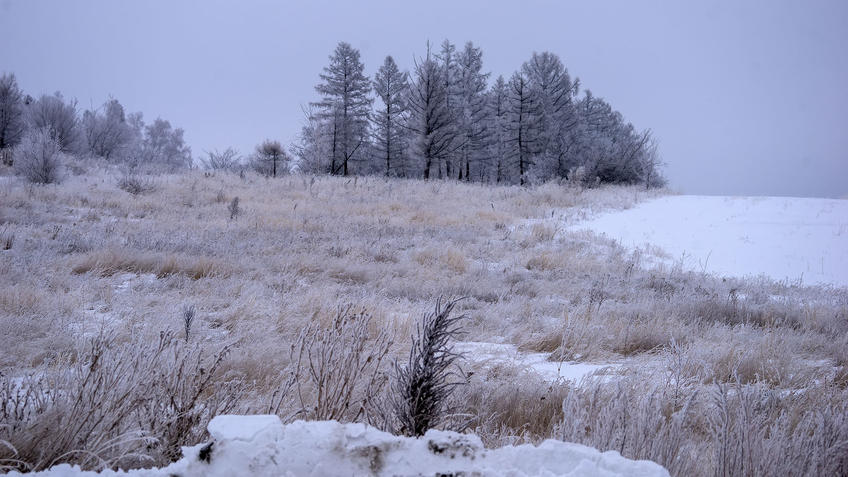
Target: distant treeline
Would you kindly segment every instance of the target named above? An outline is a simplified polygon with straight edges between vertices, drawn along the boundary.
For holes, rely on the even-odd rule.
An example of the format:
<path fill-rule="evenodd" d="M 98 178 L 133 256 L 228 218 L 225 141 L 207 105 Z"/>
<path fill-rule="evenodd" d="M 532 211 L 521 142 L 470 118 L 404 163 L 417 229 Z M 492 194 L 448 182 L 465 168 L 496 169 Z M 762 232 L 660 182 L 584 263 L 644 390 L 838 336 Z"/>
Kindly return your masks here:
<path fill-rule="evenodd" d="M 449 179 L 487 183 L 528 184 L 560 179 L 592 184 L 611 183 L 663 185 L 657 148 L 649 130 L 639 131 L 601 98 L 593 96 L 589 90 L 579 95 L 580 84 L 552 52 L 535 53 L 508 80 L 501 76 L 490 82 L 490 73 L 483 72 L 483 52 L 469 41 L 461 51 L 446 40 L 435 53 L 428 43 L 425 56 L 416 59 L 411 74 L 400 69 L 391 56 L 387 56 L 372 79 L 367 76 L 358 51 L 343 41 L 336 47 L 315 88 L 321 99 L 306 107 L 306 123 L 292 148 L 294 160 L 278 141 L 266 140 L 245 158 L 232 148 L 205 153 L 197 162 L 210 169 L 250 168 L 274 177 L 292 170 L 338 175 L 365 174 L 428 179 Z M 35 182 L 53 182 L 66 156 L 98 157 L 137 168 L 174 169 L 196 165 L 180 130 L 161 118 L 145 125 L 141 113 L 127 114 L 117 99 L 110 98 L 100 108 L 80 111 L 75 100 L 65 100 L 60 93 L 33 98 L 22 91 L 11 73 L 0 76 L 0 159 Z"/>
<path fill-rule="evenodd" d="M 501 76 L 490 82 L 490 73 L 483 71 L 483 51 L 469 42 L 460 51 L 447 39 L 435 53 L 428 44 L 425 56 L 416 60 L 411 74 L 401 70 L 389 55 L 372 78 L 367 77 L 358 51 L 345 42 L 338 43 L 316 89 L 322 100 L 311 104 L 299 142 L 294 147 L 300 170 L 333 174 L 373 174 L 430 179 L 442 178 L 489 183 L 535 183 L 557 178 L 590 182 L 662 184 L 657 149 L 649 130 L 638 131 L 605 101 L 587 91 L 579 96 L 580 80 L 572 78 L 558 57 L 551 52 L 535 53 L 508 80 Z"/>

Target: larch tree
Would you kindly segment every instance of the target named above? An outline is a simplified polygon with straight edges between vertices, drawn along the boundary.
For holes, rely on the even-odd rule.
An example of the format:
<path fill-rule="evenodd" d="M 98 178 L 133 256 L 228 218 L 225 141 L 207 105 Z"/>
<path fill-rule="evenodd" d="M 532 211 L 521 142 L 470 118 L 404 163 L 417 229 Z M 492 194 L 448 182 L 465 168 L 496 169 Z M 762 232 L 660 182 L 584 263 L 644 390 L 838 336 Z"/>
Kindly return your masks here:
<path fill-rule="evenodd" d="M 410 88 L 408 100 L 409 114 L 407 125 L 410 135 L 412 155 L 422 166 L 422 177 L 429 180 L 434 167 L 440 171 L 441 162 L 453 151 L 456 135 L 448 105 L 448 92 L 445 85 L 441 66 L 431 54 L 429 44 L 426 57 L 415 62 L 414 81 Z"/>
<path fill-rule="evenodd" d="M 14 74 L 3 74 L 0 78 L 0 152 L 15 146 L 22 138 L 26 128 L 24 112 L 24 103 L 23 94 L 18 85 Z"/>
<path fill-rule="evenodd" d="M 486 159 L 491 132 L 488 127 L 488 113 L 486 91 L 489 73 L 482 73 L 482 50 L 469 41 L 457 56 L 456 107 L 456 121 L 459 139 L 458 158 L 459 156 L 458 179 L 471 181 L 471 165 L 475 164 L 475 175 L 482 179 L 483 163 Z"/>
<path fill-rule="evenodd" d="M 330 62 L 320 77 L 322 81 L 315 89 L 323 98 L 315 104 L 320 118 L 330 122 L 332 132 L 330 137 L 331 143 L 331 174 L 349 175 L 350 163 L 365 151 L 368 138 L 368 130 L 369 112 L 372 101 L 370 95 L 371 83 L 364 73 L 364 65 L 360 60 L 360 52 L 347 43 L 340 42 L 330 57 Z"/>
<path fill-rule="evenodd" d="M 538 116 L 538 109 L 527 78 L 520 72 L 515 72 L 509 83 L 509 93 L 508 102 L 509 108 L 508 141 L 509 147 L 507 157 L 517 170 L 519 183 L 523 185 L 527 184 L 530 170 L 534 163 L 534 156 L 537 146 L 538 128 L 537 124 Z"/>
<path fill-rule="evenodd" d="M 455 45 L 446 39 L 441 43 L 441 50 L 437 57 L 440 62 L 441 78 L 445 105 L 444 112 L 445 128 L 451 130 L 450 136 L 451 140 L 444 152 L 438 165 L 439 178 L 452 178 L 456 173 L 454 165 L 459 165 L 459 151 L 463 144 L 463 138 L 459 130 L 460 108 L 458 83 L 459 77 L 459 69 L 458 58 Z"/>
<path fill-rule="evenodd" d="M 395 175 L 406 176 L 405 154 L 406 144 L 406 132 L 404 124 L 408 108 L 407 101 L 409 85 L 408 80 L 408 73 L 400 71 L 392 56 L 387 56 L 383 64 L 376 73 L 373 85 L 374 90 L 381 100 L 383 105 L 374 116 L 374 147 L 379 159 L 385 162 L 385 176 Z"/>
<path fill-rule="evenodd" d="M 488 122 L 488 129 L 491 139 L 489 143 L 489 156 L 492 162 L 491 166 L 494 170 L 495 183 L 500 183 L 509 180 L 506 159 L 510 147 L 509 138 L 510 114 L 509 91 L 507 83 L 501 75 L 495 81 L 487 96 L 487 101 L 489 112 L 487 116 Z"/>
<path fill-rule="evenodd" d="M 577 123 L 577 117 L 574 98 L 579 86 L 579 80 L 572 81 L 568 72 L 556 54 L 548 52 L 535 53 L 522 67 L 522 71 L 530 86 L 536 107 L 537 118 L 536 125 L 538 132 L 535 152 L 538 157 L 537 161 L 543 170 L 542 174 L 546 177 L 555 174 L 565 178 L 568 168 L 566 157 L 570 144 L 570 135 Z"/>

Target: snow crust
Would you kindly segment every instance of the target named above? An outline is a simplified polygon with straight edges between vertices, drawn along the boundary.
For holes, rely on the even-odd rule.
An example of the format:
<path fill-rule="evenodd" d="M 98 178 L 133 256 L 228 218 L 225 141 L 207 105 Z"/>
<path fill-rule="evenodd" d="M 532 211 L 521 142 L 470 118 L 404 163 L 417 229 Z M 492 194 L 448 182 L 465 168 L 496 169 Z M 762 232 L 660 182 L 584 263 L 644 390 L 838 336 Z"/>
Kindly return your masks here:
<path fill-rule="evenodd" d="M 803 285 L 828 284 L 840 287 L 848 287 L 848 200 L 773 197 L 673 196 L 665 196 L 639 204 L 631 209 L 603 214 L 593 219 L 576 224 L 572 229 L 588 229 L 616 240 L 630 249 L 644 248 L 649 245 L 661 248 L 667 255 L 663 261 L 669 263 L 681 263 L 686 269 L 737 277 L 763 275 L 778 281 L 788 280 L 793 283 L 800 280 Z"/>
<path fill-rule="evenodd" d="M 635 461 L 624 458 L 616 451 L 601 452 L 586 446 L 552 440 L 545 441 L 538 446 L 524 445 L 485 450 L 478 436 L 432 430 L 419 439 L 398 437 L 361 424 L 343 424 L 333 421 L 298 421 L 284 426 L 276 416 L 218 416 L 210 422 L 211 445 L 203 444 L 183 448 L 184 458 L 164 468 L 123 472 L 105 471 L 101 473 L 85 472 L 68 465 L 59 465 L 47 471 L 29 475 L 61 477 L 129 475 L 142 476 L 218 477 L 246 475 L 257 476 L 345 476 L 375 475 L 380 476 L 440 475 L 529 476 L 668 477 L 668 472 L 658 464 L 648 461 Z"/>

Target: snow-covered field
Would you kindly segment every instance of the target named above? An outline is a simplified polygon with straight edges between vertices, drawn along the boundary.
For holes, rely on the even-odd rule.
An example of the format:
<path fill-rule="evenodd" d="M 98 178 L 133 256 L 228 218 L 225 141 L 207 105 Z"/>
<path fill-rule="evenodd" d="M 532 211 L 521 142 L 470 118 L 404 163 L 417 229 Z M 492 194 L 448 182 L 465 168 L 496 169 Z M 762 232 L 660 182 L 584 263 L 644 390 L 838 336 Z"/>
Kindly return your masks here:
<path fill-rule="evenodd" d="M 333 421 L 298 421 L 284 426 L 276 415 L 233 416 L 224 414 L 213 419 L 208 426 L 212 442 L 184 448 L 182 459 L 162 469 L 148 469 L 125 472 L 104 471 L 101 475 L 64 464 L 47 471 L 33 474 L 55 477 L 95 475 L 171 476 L 215 476 L 228 477 L 236 475 L 269 476 L 351 476 L 369 475 L 382 476 L 446 475 L 610 477 L 666 477 L 670 474 L 659 465 L 649 461 L 636 461 L 624 458 L 616 451 L 602 452 L 583 445 L 547 440 L 538 446 L 526 445 L 485 449 L 477 436 L 432 430 L 420 438 L 399 437 L 362 424 L 343 424 Z"/>
<path fill-rule="evenodd" d="M 843 287 L 848 286 L 848 201 L 833 199 L 762 197 L 672 196 L 666 196 L 644 202 L 631 209 L 608 213 L 578 224 L 574 229 L 588 229 L 616 240 L 630 249 L 644 248 L 646 244 L 660 248 L 666 255 L 661 259 L 668 264 L 681 263 L 685 268 L 726 276 L 752 276 L 763 275 L 778 281 L 800 282 L 805 285 L 830 284 Z"/>

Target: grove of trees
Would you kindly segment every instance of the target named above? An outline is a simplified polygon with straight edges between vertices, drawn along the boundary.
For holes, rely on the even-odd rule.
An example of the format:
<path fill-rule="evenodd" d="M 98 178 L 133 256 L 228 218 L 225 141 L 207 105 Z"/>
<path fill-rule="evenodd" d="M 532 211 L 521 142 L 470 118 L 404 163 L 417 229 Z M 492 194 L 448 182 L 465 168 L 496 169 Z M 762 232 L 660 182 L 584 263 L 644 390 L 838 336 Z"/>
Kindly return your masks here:
<path fill-rule="evenodd" d="M 589 183 L 623 183 L 656 186 L 663 185 L 656 143 L 649 130 L 638 130 L 601 98 L 586 90 L 580 95 L 580 80 L 572 77 L 558 56 L 550 52 L 535 53 L 506 80 L 502 75 L 492 80 L 483 67 L 483 51 L 469 41 L 461 50 L 446 39 L 435 52 L 428 42 L 425 55 L 414 60 L 411 73 L 401 70 L 389 55 L 369 82 L 358 51 L 343 41 L 336 47 L 316 89 L 322 98 L 306 111 L 306 124 L 294 149 L 300 170 L 338 175 L 371 174 L 429 179 L 435 178 L 488 183 L 531 184 L 558 178 Z"/>
<path fill-rule="evenodd" d="M 558 56 L 550 52 L 535 53 L 508 77 L 485 72 L 482 49 L 469 41 L 461 49 L 446 39 L 437 49 L 427 43 L 425 54 L 413 61 L 411 72 L 402 70 L 390 55 L 370 78 L 358 50 L 343 41 L 337 44 L 315 87 L 319 99 L 305 107 L 305 124 L 297 141 L 291 145 L 292 157 L 280 142 L 269 139 L 257 145 L 254 152 L 243 158 L 236 149 L 209 152 L 198 162 L 210 169 L 239 169 L 247 167 L 272 178 L 294 170 L 335 175 L 372 174 L 383 176 L 524 185 L 560 179 L 589 184 L 610 183 L 643 184 L 648 187 L 663 185 L 657 146 L 650 130 L 638 130 L 604 100 L 587 89 L 581 93 L 581 81 L 571 75 Z M 127 113 L 117 99 L 109 98 L 101 107 L 81 112 L 75 100 L 67 100 L 59 93 L 34 98 L 22 92 L 13 74 L 0 75 L 0 160 L 12 166 L 17 157 L 33 159 L 35 150 L 56 155 L 39 161 L 39 168 L 58 167 L 69 157 L 94 157 L 136 168 L 171 170 L 193 166 L 194 162 L 183 131 L 160 117 L 147 125 L 141 113 Z M 40 171 L 35 180 L 51 182 L 62 177 L 57 171 Z M 21 165 L 20 170 L 33 170 L 29 165 Z"/>

